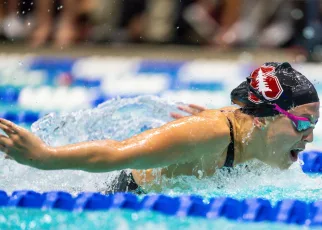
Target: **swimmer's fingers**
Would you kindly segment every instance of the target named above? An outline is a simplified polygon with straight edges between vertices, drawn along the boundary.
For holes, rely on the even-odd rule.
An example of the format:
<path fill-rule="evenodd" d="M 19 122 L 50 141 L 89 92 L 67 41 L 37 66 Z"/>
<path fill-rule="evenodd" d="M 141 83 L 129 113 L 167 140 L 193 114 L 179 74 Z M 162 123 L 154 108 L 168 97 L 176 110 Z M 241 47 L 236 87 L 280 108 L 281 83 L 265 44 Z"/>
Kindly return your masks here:
<path fill-rule="evenodd" d="M 190 114 L 193 115 L 197 113 L 196 111 L 188 106 L 182 105 L 177 106 L 178 109 L 185 112 Z"/>
<path fill-rule="evenodd" d="M 197 110 L 200 112 L 207 110 L 207 108 L 206 107 L 194 104 L 189 104 L 189 107 Z"/>
<path fill-rule="evenodd" d="M 13 131 L 8 128 L 8 127 L 1 123 L 0 124 L 0 129 L 3 130 L 9 137 L 12 133 L 13 135 Z"/>
<path fill-rule="evenodd" d="M 22 129 L 22 128 L 10 121 L 2 118 L 0 118 L 0 128 L 9 136 L 13 134 L 20 134 L 20 133 Z"/>
<path fill-rule="evenodd" d="M 1 135 L 0 133 L 0 151 L 6 153 L 8 152 L 8 146 L 12 146 L 12 144 L 13 144 L 11 139 L 4 135 Z"/>
<path fill-rule="evenodd" d="M 172 113 L 174 112 L 170 113 L 170 116 L 175 119 L 179 119 L 184 117 L 185 116 L 178 113 Z"/>
<path fill-rule="evenodd" d="M 192 114 L 190 115 L 195 115 L 207 109 L 203 107 L 198 105 L 192 104 L 187 105 L 189 106 L 181 105 L 177 106 L 178 109 L 187 113 Z"/>
<path fill-rule="evenodd" d="M 187 105 L 178 105 L 177 107 L 178 109 L 191 115 L 195 115 L 207 109 L 206 107 L 201 106 L 194 104 L 191 104 Z M 184 117 L 186 116 L 178 113 L 170 113 L 170 116 L 175 119 L 179 119 Z"/>

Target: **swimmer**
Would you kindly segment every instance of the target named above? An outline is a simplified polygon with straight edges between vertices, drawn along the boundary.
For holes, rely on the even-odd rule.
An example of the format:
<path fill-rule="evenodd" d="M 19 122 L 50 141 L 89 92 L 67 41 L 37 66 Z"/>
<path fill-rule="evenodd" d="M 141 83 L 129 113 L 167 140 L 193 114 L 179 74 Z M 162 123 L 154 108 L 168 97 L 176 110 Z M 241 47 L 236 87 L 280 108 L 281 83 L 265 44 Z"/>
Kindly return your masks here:
<path fill-rule="evenodd" d="M 158 128 L 148 130 L 123 141 L 103 140 L 84 142 L 58 147 L 47 146 L 42 140 L 27 130 L 5 119 L 0 119 L 0 127 L 7 135 L 0 135 L 0 150 L 15 160 L 19 163 L 44 170 L 75 169 L 91 172 L 107 172 L 116 170 L 131 169 L 131 173 L 122 172 L 112 192 L 125 191 L 136 191 L 145 184 L 154 183 L 157 176 L 174 177 L 181 175 L 194 175 L 199 178 L 213 175 L 219 168 L 229 168 L 253 159 L 257 159 L 269 165 L 283 169 L 289 168 L 291 164 L 297 161 L 299 152 L 305 149 L 306 144 L 313 141 L 313 130 L 319 118 L 319 98 L 315 87 L 305 76 L 293 69 L 289 63 L 283 63 L 269 62 L 256 69 L 237 87 L 231 93 L 231 100 L 236 106 L 229 106 L 221 109 L 207 110 L 201 106 L 191 105 L 180 109 L 189 112 L 192 116 L 171 115 L 177 119 Z M 156 174 L 154 168 L 161 168 Z"/>

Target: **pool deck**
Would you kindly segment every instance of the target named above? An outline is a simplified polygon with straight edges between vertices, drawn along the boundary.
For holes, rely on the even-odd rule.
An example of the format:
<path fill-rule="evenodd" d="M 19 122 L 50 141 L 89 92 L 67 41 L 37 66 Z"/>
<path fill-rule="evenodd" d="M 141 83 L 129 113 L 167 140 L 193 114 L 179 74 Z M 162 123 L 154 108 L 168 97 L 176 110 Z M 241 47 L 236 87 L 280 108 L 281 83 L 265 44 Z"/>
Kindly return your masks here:
<path fill-rule="evenodd" d="M 13 54 L 32 54 L 46 56 L 71 57 L 92 56 L 102 56 L 125 57 L 141 57 L 147 59 L 178 60 L 207 59 L 228 60 L 250 62 L 258 62 L 260 63 L 270 61 L 287 61 L 292 63 L 303 60 L 303 56 L 294 50 L 286 49 L 266 49 L 244 48 L 236 49 L 208 47 L 192 46 L 157 45 L 114 44 L 112 45 L 97 45 L 87 44 L 79 45 L 67 48 L 56 48 L 49 46 L 35 49 L 20 43 L 15 44 L 7 42 L 0 44 L 0 53 Z"/>

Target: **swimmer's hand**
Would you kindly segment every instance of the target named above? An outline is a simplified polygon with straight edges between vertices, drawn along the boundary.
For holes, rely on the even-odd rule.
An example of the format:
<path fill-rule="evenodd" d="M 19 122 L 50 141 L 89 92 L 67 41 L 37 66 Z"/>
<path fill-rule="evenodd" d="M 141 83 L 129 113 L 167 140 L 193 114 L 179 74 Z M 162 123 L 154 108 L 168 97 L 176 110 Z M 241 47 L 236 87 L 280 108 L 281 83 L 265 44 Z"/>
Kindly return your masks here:
<path fill-rule="evenodd" d="M 6 158 L 12 158 L 19 163 L 39 168 L 41 168 L 41 166 L 46 160 L 49 156 L 49 147 L 39 138 L 27 130 L 5 119 L 0 118 L 0 127 L 7 135 L 0 134 L 0 150 L 6 154 Z"/>
<path fill-rule="evenodd" d="M 191 115 L 195 115 L 208 109 L 205 107 L 194 104 L 190 104 L 188 105 L 181 105 L 177 106 L 178 109 L 187 113 Z M 177 113 L 170 113 L 170 116 L 175 119 L 179 119 L 185 117 L 184 115 Z"/>

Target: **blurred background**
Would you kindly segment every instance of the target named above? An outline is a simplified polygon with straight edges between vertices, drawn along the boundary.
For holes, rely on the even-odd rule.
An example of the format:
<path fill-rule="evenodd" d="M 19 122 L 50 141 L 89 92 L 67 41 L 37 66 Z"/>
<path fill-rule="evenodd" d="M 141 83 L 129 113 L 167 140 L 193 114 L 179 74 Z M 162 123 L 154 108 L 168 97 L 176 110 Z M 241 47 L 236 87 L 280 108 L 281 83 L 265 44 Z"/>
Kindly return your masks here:
<path fill-rule="evenodd" d="M 269 49 L 282 48 L 302 53 L 302 59 L 309 61 L 319 61 L 322 52 L 321 45 L 322 40 L 321 25 L 321 0 L 274 0 L 270 1 L 260 0 L 124 0 L 120 1 L 108 0 L 0 0 L 0 32 L 2 44 L 21 43 L 30 48 L 37 48 L 45 46 L 50 46 L 60 49 L 72 46 L 78 46 L 99 45 L 103 46 L 134 44 L 148 44 L 158 46 L 173 45 L 215 48 L 224 48 L 227 52 L 235 49 L 254 48 L 262 48 Z"/>
<path fill-rule="evenodd" d="M 0 0 L 0 116 L 28 126 L 42 116 L 50 112 L 73 111 L 92 108 L 105 101 L 117 97 L 133 97 L 138 95 L 151 94 L 177 101 L 200 104 L 210 107 L 218 107 L 230 104 L 229 91 L 236 86 L 256 67 L 267 61 L 288 61 L 301 72 L 309 77 L 320 91 L 322 48 L 322 27 L 321 23 L 322 1 L 316 0 L 131 0 Z"/>

